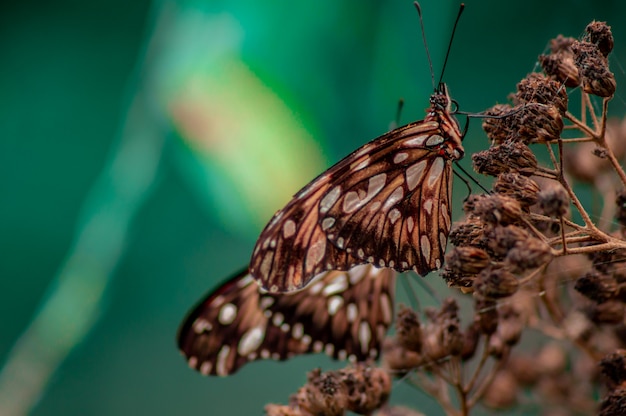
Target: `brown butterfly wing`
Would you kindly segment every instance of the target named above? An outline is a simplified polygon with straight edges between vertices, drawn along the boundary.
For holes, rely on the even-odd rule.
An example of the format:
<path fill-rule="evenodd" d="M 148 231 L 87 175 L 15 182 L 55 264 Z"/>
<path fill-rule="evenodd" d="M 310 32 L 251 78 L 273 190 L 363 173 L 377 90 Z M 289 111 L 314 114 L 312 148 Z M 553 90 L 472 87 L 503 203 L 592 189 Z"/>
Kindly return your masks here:
<path fill-rule="evenodd" d="M 393 306 L 395 287 L 395 273 L 388 269 L 379 269 L 369 266 L 361 266 L 347 272 L 326 272 L 315 278 L 311 285 L 302 291 L 283 294 L 261 293 L 254 279 L 246 272 L 239 274 L 211 293 L 190 313 L 181 326 L 178 338 L 178 346 L 191 367 L 206 375 L 226 375 L 234 373 L 247 362 L 268 358 L 283 360 L 295 355 L 316 352 L 325 352 L 334 358 L 360 360 L 377 356 L 383 338 L 393 318 Z"/>
<path fill-rule="evenodd" d="M 325 270 L 346 270 L 358 264 L 368 263 L 391 267 L 398 271 L 414 269 L 422 275 L 441 266 L 450 224 L 450 202 L 452 175 L 451 162 L 462 157 L 461 134 L 457 125 L 446 110 L 437 107 L 425 119 L 394 130 L 361 147 L 325 172 L 300 191 L 282 210 L 278 211 L 263 231 L 254 250 L 250 266 L 251 273 L 270 291 L 290 291 L 304 287 L 314 275 Z"/>

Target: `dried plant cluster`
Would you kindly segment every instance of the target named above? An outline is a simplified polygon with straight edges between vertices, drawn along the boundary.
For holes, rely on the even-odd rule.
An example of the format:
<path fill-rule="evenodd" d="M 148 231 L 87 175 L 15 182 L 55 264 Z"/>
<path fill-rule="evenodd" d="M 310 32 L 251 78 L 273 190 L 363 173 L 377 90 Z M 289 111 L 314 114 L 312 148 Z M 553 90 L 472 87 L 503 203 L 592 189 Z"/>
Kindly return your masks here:
<path fill-rule="evenodd" d="M 454 226 L 449 237 L 454 247 L 448 252 L 442 275 L 449 285 L 473 300 L 473 317 L 462 319 L 456 299 L 448 298 L 438 310 L 423 310 L 424 317 L 410 308 L 401 308 L 396 319 L 396 334 L 384 341 L 382 367 L 357 366 L 336 372 L 311 372 L 308 383 L 295 394 L 287 406 L 267 405 L 268 415 L 343 415 L 348 410 L 361 414 L 372 414 L 415 415 L 417 410 L 384 407 L 391 392 L 391 376 L 400 377 L 434 397 L 448 415 L 467 415 L 478 405 L 504 410 L 517 405 L 544 414 L 626 414 L 626 176 L 619 162 L 626 151 L 626 122 L 607 119 L 607 108 L 617 86 L 606 59 L 614 45 L 610 28 L 603 22 L 591 22 L 582 41 L 560 36 L 551 41 L 551 54 L 539 57 L 544 73 L 532 73 L 519 83 L 511 104 L 497 105 L 488 110 L 483 126 L 492 146 L 472 156 L 475 171 L 495 177 L 491 193 L 471 196 L 465 201 L 465 219 Z M 587 183 L 597 196 L 592 207 L 584 207 L 572 183 Z M 581 116 L 575 116 L 568 107 L 569 94 L 580 94 Z"/>

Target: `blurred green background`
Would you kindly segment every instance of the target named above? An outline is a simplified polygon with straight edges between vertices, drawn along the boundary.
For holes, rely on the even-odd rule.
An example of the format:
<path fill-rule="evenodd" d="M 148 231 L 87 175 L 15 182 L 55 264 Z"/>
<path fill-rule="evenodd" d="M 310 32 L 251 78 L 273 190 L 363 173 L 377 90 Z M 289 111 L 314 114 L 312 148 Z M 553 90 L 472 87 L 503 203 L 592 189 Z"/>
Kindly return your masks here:
<path fill-rule="evenodd" d="M 66 415 L 187 414 L 261 414 L 265 402 L 284 402 L 305 380 L 305 370 L 333 365 L 323 356 L 303 357 L 285 363 L 259 362 L 226 379 L 204 378 L 188 368 L 174 346 L 177 327 L 186 312 L 204 293 L 247 263 L 256 235 L 274 211 L 311 178 L 355 148 L 386 131 L 394 119 L 399 98 L 406 99 L 401 124 L 423 117 L 432 86 L 415 10 L 410 0 L 374 1 L 261 2 L 245 0 L 158 2 L 108 0 L 47 2 L 28 0 L 2 4 L 0 14 L 0 191 L 4 198 L 0 208 L 0 414 Z M 488 1 L 467 2 L 444 77 L 462 110 L 476 112 L 504 100 L 518 81 L 534 68 L 549 39 L 560 33 L 578 37 L 592 19 L 607 20 L 613 27 L 617 46 L 610 60 L 619 85 L 611 110 L 618 116 L 624 115 L 624 58 L 626 54 L 626 3 L 619 1 Z M 427 39 L 438 76 L 459 2 L 423 0 Z M 437 414 L 428 398 L 398 383 L 393 400 Z M 468 153 L 488 146 L 475 120 L 464 142 Z M 463 199 L 466 189 L 459 182 L 454 196 Z"/>

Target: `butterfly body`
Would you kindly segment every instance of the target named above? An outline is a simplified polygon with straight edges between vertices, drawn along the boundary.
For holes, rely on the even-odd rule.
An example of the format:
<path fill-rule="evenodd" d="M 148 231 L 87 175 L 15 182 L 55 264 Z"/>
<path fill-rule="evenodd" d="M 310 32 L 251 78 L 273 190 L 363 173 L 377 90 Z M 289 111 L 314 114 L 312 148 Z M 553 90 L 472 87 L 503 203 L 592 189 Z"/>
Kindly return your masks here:
<path fill-rule="evenodd" d="M 308 287 L 300 291 L 281 294 L 262 292 L 248 271 L 243 271 L 208 295 L 194 308 L 181 325 L 178 336 L 178 346 L 191 367 L 206 375 L 226 375 L 234 373 L 247 362 L 262 359 L 284 360 L 298 354 L 324 352 L 336 359 L 348 359 L 359 361 L 377 357 L 382 340 L 392 320 L 395 289 L 395 273 L 389 269 L 378 269 L 367 265 L 354 268 L 348 272 L 333 271 L 323 273 L 315 278 Z"/>
<path fill-rule="evenodd" d="M 326 270 L 348 270 L 356 265 L 368 263 L 401 271 L 412 269 L 423 275 L 441 267 L 450 226 L 450 204 L 452 177 L 452 162 L 463 157 L 462 136 L 457 122 L 450 113 L 450 100 L 445 85 L 441 84 L 439 88 L 431 97 L 431 106 L 424 120 L 411 123 L 385 134 L 356 150 L 319 176 L 297 193 L 285 207 L 277 212 L 263 231 L 254 249 L 250 265 L 250 272 L 260 283 L 264 289 L 274 292 L 297 290 L 307 285 L 313 276 Z"/>

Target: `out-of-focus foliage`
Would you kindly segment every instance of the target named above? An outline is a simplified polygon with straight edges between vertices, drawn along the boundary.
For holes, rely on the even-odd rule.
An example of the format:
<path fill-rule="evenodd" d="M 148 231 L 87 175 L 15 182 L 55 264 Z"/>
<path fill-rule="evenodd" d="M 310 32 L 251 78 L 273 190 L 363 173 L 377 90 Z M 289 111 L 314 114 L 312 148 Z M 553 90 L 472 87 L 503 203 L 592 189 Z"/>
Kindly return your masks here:
<path fill-rule="evenodd" d="M 41 352 L 28 368 L 50 372 L 23 407 L 36 415 L 77 414 L 258 414 L 265 402 L 281 400 L 304 379 L 305 369 L 331 365 L 325 357 L 307 357 L 284 363 L 258 362 L 229 379 L 205 379 L 187 368 L 175 348 L 174 338 L 179 321 L 201 294 L 247 263 L 254 238 L 272 212 L 325 167 L 367 141 L 385 132 L 394 118 L 399 98 L 406 99 L 400 123 L 422 118 L 432 86 L 415 10 L 410 0 L 379 1 L 257 2 L 251 0 L 174 2 L 67 1 L 31 1 L 3 4 L 0 14 L 0 189 L 4 200 L 0 207 L 0 316 L 0 363 Z M 560 33 L 577 37 L 592 18 L 612 23 L 616 42 L 613 59 L 626 57 L 626 31 L 620 26 L 626 7 L 619 2 L 487 1 L 467 2 L 444 77 L 462 110 L 477 112 L 505 99 L 515 83 L 530 71 L 550 38 Z M 458 3 L 423 0 L 425 26 L 437 78 L 440 70 Z M 394 398 L 427 411 L 428 399 L 398 385 Z M 465 141 L 468 154 L 488 145 L 475 122 Z M 623 74 L 617 74 L 618 94 L 612 109 L 623 116 Z M 28 384 L 34 373 L 18 373 L 19 379 L 0 379 L 0 389 L 15 381 Z M 458 201 L 466 195 L 464 187 L 454 189 Z M 35 344 L 35 351 L 20 347 Z"/>

